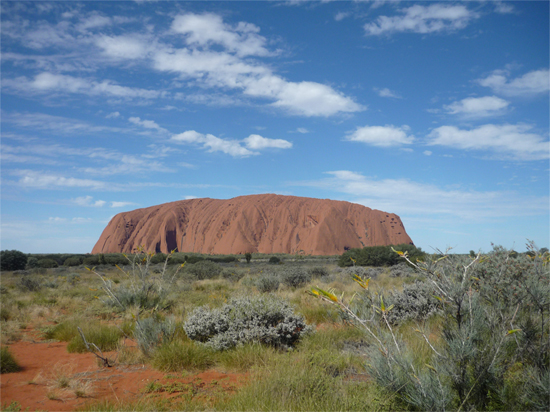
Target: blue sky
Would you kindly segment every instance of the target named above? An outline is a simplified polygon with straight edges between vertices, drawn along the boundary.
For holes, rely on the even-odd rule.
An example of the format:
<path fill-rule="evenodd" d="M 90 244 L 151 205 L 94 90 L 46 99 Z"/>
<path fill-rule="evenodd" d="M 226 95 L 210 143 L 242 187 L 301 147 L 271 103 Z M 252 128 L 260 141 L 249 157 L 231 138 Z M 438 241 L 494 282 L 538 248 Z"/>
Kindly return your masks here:
<path fill-rule="evenodd" d="M 29 252 L 90 252 L 110 218 L 120 212 L 193 197 L 228 198 L 250 194 L 269 193 L 343 200 L 398 214 L 416 245 L 428 251 L 453 247 L 455 252 L 491 251 L 491 242 L 524 252 L 527 238 L 542 247 L 549 247 L 549 2 L 533 2 L 339 2 L 6 2 L 2 2 L 1 201 L 1 248 Z"/>

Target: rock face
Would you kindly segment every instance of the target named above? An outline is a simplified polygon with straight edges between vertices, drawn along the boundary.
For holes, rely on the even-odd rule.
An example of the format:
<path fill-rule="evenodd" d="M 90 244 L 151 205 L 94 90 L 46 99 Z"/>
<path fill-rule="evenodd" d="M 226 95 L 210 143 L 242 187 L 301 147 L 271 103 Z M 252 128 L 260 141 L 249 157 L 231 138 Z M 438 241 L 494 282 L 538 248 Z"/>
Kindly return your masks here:
<path fill-rule="evenodd" d="M 205 198 L 178 201 L 118 214 L 109 222 L 91 253 L 130 253 L 141 245 L 148 251 L 167 253 L 171 251 L 217 254 L 238 254 L 247 252 L 328 255 L 342 254 L 346 249 L 368 246 L 399 244 L 412 244 L 412 239 L 407 234 L 399 216 L 348 202 L 269 194 L 237 197 L 227 200 Z"/>

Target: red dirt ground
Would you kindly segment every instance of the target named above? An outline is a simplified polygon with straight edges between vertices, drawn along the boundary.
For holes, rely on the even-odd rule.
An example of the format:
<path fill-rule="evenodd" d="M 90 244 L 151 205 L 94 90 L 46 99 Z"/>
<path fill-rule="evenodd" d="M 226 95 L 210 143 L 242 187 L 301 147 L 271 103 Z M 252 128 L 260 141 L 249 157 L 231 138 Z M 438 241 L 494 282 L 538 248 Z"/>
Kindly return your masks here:
<path fill-rule="evenodd" d="M 0 401 L 3 409 L 13 401 L 17 401 L 23 410 L 58 411 L 71 411 L 88 403 L 103 400 L 132 402 L 148 397 L 177 398 L 178 403 L 187 399 L 206 400 L 212 394 L 221 391 L 228 395 L 235 392 L 238 387 L 243 385 L 247 379 L 247 374 L 228 373 L 212 370 L 193 374 L 189 373 L 166 373 L 157 371 L 146 365 L 116 365 L 109 368 L 98 365 L 97 357 L 90 353 L 79 354 L 66 352 L 67 343 L 63 342 L 34 341 L 18 341 L 9 346 L 10 351 L 23 369 L 19 372 L 0 375 Z M 83 397 L 77 397 L 74 390 L 55 388 L 54 379 L 62 371 L 69 375 L 73 382 L 77 380 L 90 386 Z M 153 382 L 156 390 L 146 393 L 145 388 Z"/>

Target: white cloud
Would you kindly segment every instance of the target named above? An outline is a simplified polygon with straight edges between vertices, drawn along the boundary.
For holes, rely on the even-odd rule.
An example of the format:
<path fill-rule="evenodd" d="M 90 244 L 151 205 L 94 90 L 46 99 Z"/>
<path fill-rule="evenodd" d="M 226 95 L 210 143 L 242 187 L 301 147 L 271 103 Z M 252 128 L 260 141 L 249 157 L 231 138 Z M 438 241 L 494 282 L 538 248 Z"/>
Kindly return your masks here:
<path fill-rule="evenodd" d="M 374 88 L 374 92 L 375 90 L 379 95 L 379 96 L 383 97 L 398 98 L 398 99 L 402 98 L 401 96 L 396 93 L 392 91 L 387 88 L 380 89 L 376 88 Z"/>
<path fill-rule="evenodd" d="M 219 16 L 212 14 L 197 15 L 193 14 L 186 14 L 175 17 L 172 27 L 173 31 L 183 34 L 188 48 L 160 48 L 152 54 L 154 68 L 160 71 L 179 73 L 182 79 L 190 78 L 209 88 L 225 88 L 241 90 L 244 96 L 272 100 L 272 106 L 283 109 L 291 114 L 306 116 L 330 116 L 340 113 L 349 113 L 364 110 L 364 107 L 356 103 L 350 98 L 328 86 L 318 83 L 305 81 L 301 82 L 290 82 L 272 72 L 270 68 L 258 61 L 242 58 L 246 56 L 263 56 L 269 54 L 265 48 L 265 39 L 257 34 L 258 29 L 254 25 L 242 22 L 233 27 L 225 24 Z"/>
<path fill-rule="evenodd" d="M 71 223 L 81 224 L 82 223 L 90 223 L 94 221 L 91 218 L 75 217 L 71 219 Z"/>
<path fill-rule="evenodd" d="M 106 118 L 110 119 L 112 118 L 116 118 L 120 117 L 120 114 L 117 110 L 116 112 L 112 112 L 107 115 Z"/>
<path fill-rule="evenodd" d="M 67 221 L 67 219 L 66 218 L 54 217 L 49 217 L 48 220 L 48 222 L 57 223 L 62 223 Z"/>
<path fill-rule="evenodd" d="M 98 81 L 65 75 L 44 72 L 35 76 L 33 80 L 30 80 L 25 77 L 20 77 L 13 79 L 3 79 L 3 88 L 9 91 L 20 92 L 28 92 L 38 94 L 65 93 L 76 94 L 83 94 L 93 96 L 103 96 L 132 99 L 132 98 L 147 99 L 153 99 L 166 96 L 166 92 L 155 90 L 151 90 L 121 86 L 109 80 Z"/>
<path fill-rule="evenodd" d="M 514 8 L 510 3 L 506 3 L 502 1 L 494 1 L 495 11 L 498 13 L 502 14 L 506 14 L 513 13 L 515 9 Z"/>
<path fill-rule="evenodd" d="M 351 14 L 348 12 L 338 12 L 334 17 L 334 18 L 336 21 L 340 21 L 348 17 Z"/>
<path fill-rule="evenodd" d="M 116 208 L 125 207 L 130 205 L 134 205 L 136 204 L 132 202 L 116 201 L 112 201 L 110 207 L 112 208 Z"/>
<path fill-rule="evenodd" d="M 341 170 L 328 172 L 329 178 L 314 181 L 296 182 L 291 184 L 298 186 L 318 187 L 344 193 L 354 198 L 354 202 L 362 204 L 370 208 L 397 213 L 402 217 L 407 216 L 422 215 L 429 216 L 432 220 L 435 215 L 448 215 L 474 221 L 482 219 L 547 214 L 549 197 L 533 197 L 519 196 L 513 192 L 496 191 L 484 192 L 441 187 L 435 185 L 412 181 L 407 179 L 374 179 L 352 171 Z"/>
<path fill-rule="evenodd" d="M 253 134 L 248 137 L 243 140 L 243 141 L 248 148 L 252 150 L 261 150 L 267 148 L 272 148 L 287 149 L 292 147 L 292 143 L 288 141 L 281 139 L 273 139 L 265 138 L 257 134 Z"/>
<path fill-rule="evenodd" d="M 170 132 L 166 129 L 165 129 L 160 126 L 155 122 L 151 120 L 141 120 L 140 117 L 130 117 L 128 120 L 132 123 L 139 126 L 143 127 L 143 128 L 156 130 L 159 132 L 165 133 L 169 133 Z"/>
<path fill-rule="evenodd" d="M 211 152 L 220 151 L 235 157 L 246 157 L 259 154 L 258 152 L 254 152 L 242 146 L 239 141 L 221 139 L 211 134 L 204 134 L 191 130 L 172 136 L 170 140 L 177 142 L 191 144 L 198 144 L 202 145 L 204 149 L 207 149 Z"/>
<path fill-rule="evenodd" d="M 457 30 L 466 27 L 472 19 L 479 17 L 478 13 L 468 10 L 464 5 L 455 5 L 433 4 L 429 6 L 416 5 L 400 10 L 402 15 L 390 17 L 386 16 L 379 16 L 375 22 L 367 23 L 364 27 L 367 35 L 372 35 L 391 34 L 397 32 L 432 33 L 436 32 Z"/>
<path fill-rule="evenodd" d="M 298 127 L 296 131 L 300 133 L 305 134 L 309 133 L 311 132 L 307 129 L 302 127 Z"/>
<path fill-rule="evenodd" d="M 61 176 L 56 174 L 50 174 L 42 172 L 29 170 L 21 170 L 13 172 L 14 175 L 21 176 L 17 184 L 23 187 L 42 189 L 69 188 L 80 188 L 103 189 L 108 185 L 104 182 L 95 180 Z"/>
<path fill-rule="evenodd" d="M 502 125 L 487 124 L 471 130 L 461 130 L 454 126 L 443 126 L 435 129 L 428 135 L 429 145 L 437 145 L 466 150 L 488 151 L 493 153 L 497 158 L 517 160 L 541 160 L 548 159 L 550 147 L 548 138 L 529 131 L 534 127 L 524 124 L 512 125 L 508 124 Z"/>
<path fill-rule="evenodd" d="M 95 38 L 94 42 L 102 51 L 106 55 L 115 59 L 134 59 L 145 58 L 155 45 L 155 41 L 151 37 L 133 34 L 133 35 L 110 36 L 104 35 Z"/>
<path fill-rule="evenodd" d="M 196 46 L 207 47 L 213 44 L 220 45 L 240 57 L 255 55 L 258 56 L 265 56 L 271 54 L 265 47 L 266 39 L 258 34 L 260 29 L 251 23 L 241 22 L 232 27 L 224 22 L 220 16 L 212 13 L 206 13 L 201 15 L 190 13 L 176 16 L 172 24 L 171 28 L 173 32 L 185 35 L 186 43 L 191 46 Z"/>
<path fill-rule="evenodd" d="M 90 207 L 100 207 L 104 206 L 107 202 L 102 200 L 93 201 L 93 197 L 88 195 L 88 196 L 81 197 L 77 197 L 77 198 L 71 200 L 71 202 L 79 206 Z"/>
<path fill-rule="evenodd" d="M 422 153 L 427 156 L 431 156 L 432 155 L 432 151 L 427 150 Z"/>
<path fill-rule="evenodd" d="M 196 199 L 199 197 L 191 195 L 186 195 L 188 196 L 184 196 L 185 201 L 186 200 Z"/>
<path fill-rule="evenodd" d="M 414 136 L 410 135 L 407 135 L 408 127 L 404 126 L 400 128 L 392 125 L 388 125 L 384 126 L 369 126 L 359 127 L 353 132 L 346 136 L 346 140 L 360 142 L 379 147 L 387 147 L 398 146 L 406 144 L 412 144 L 414 140 Z"/>
<path fill-rule="evenodd" d="M 529 72 L 520 77 L 513 79 L 509 79 L 509 72 L 506 70 L 496 70 L 486 78 L 477 80 L 478 83 L 482 86 L 491 88 L 496 93 L 508 96 L 522 96 L 533 95 L 550 92 L 550 73 L 548 69 L 541 69 Z"/>
<path fill-rule="evenodd" d="M 444 108 L 449 114 L 456 114 L 463 115 L 467 117 L 485 117 L 498 115 L 503 113 L 505 109 L 509 106 L 509 102 L 495 96 L 487 96 L 479 98 L 467 98 L 449 105 L 445 105 Z"/>

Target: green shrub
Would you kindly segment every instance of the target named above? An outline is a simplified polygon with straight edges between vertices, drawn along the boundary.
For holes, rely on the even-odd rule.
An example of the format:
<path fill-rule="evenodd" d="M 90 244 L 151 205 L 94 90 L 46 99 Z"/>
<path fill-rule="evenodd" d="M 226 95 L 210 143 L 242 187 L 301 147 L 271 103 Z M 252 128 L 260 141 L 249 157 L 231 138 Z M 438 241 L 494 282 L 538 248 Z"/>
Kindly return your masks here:
<path fill-rule="evenodd" d="M 117 349 L 119 340 L 122 336 L 122 332 L 118 328 L 95 323 L 90 325 L 85 323 L 80 326 L 87 341 L 94 344 L 102 351 L 111 351 Z M 67 351 L 70 353 L 84 353 L 88 351 L 82 338 L 78 333 L 72 337 L 67 346 Z"/>
<path fill-rule="evenodd" d="M 207 279 L 211 279 L 219 277 L 223 269 L 220 265 L 208 260 L 202 260 L 190 265 L 186 265 L 186 271 L 194 276 L 199 280 Z"/>
<path fill-rule="evenodd" d="M 56 260 L 48 258 L 43 258 L 45 259 L 39 259 L 37 263 L 38 267 L 41 268 L 56 268 L 59 266 Z"/>
<path fill-rule="evenodd" d="M 273 264 L 279 264 L 281 263 L 281 259 L 275 256 L 273 256 L 269 259 L 268 263 Z"/>
<path fill-rule="evenodd" d="M 401 244 L 403 245 L 385 246 L 377 246 L 367 247 L 360 249 L 351 249 L 343 253 L 338 261 L 338 265 L 342 267 L 353 266 L 392 266 L 401 262 L 400 257 L 392 249 L 398 250 L 403 252 L 407 252 L 410 259 L 414 262 L 417 260 L 421 260 L 425 257 L 425 253 L 421 249 L 409 244 Z"/>
<path fill-rule="evenodd" d="M 0 373 L 3 374 L 8 373 L 17 372 L 22 369 L 6 346 L 2 346 L 0 349 Z"/>
<path fill-rule="evenodd" d="M 100 264 L 99 257 L 94 255 L 92 255 L 84 258 L 82 263 L 84 266 L 91 267 L 96 266 Z"/>
<path fill-rule="evenodd" d="M 418 281 L 412 284 L 405 284 L 401 292 L 395 291 L 389 294 L 386 304 L 395 306 L 388 312 L 387 317 L 388 321 L 393 324 L 399 323 L 410 320 L 424 320 L 437 311 L 439 306 L 439 301 L 433 296 L 437 296 L 438 290 L 434 285 L 426 282 Z"/>
<path fill-rule="evenodd" d="M 152 365 L 157 369 L 168 372 L 170 371 L 195 370 L 204 370 L 209 368 L 214 365 L 213 354 L 213 350 L 203 345 L 199 345 L 192 341 L 173 341 L 162 345 L 156 350 L 152 358 Z"/>
<path fill-rule="evenodd" d="M 15 250 L 4 250 L 0 252 L 0 271 L 7 271 L 24 270 L 26 266 L 28 257 L 22 252 Z"/>
<path fill-rule="evenodd" d="M 314 267 L 310 269 L 309 268 L 309 273 L 312 278 L 327 278 L 329 275 L 329 273 L 327 269 L 323 267 Z"/>
<path fill-rule="evenodd" d="M 17 285 L 21 290 L 31 292 L 37 291 L 41 288 L 41 284 L 40 281 L 31 275 L 25 275 L 21 277 L 20 277 L 17 283 Z"/>
<path fill-rule="evenodd" d="M 397 397 L 405 408 L 420 410 L 550 410 L 548 391 L 550 363 L 549 317 L 550 275 L 548 260 L 530 243 L 532 257 L 511 253 L 500 247 L 484 257 L 476 256 L 439 254 L 426 258 L 424 262 L 414 262 L 403 254 L 409 263 L 428 279 L 429 289 L 418 285 L 406 286 L 400 299 L 414 311 L 429 312 L 431 304 L 422 301 L 429 294 L 437 297 L 441 318 L 439 339 L 434 339 L 431 333 L 419 325 L 416 331 L 426 342 L 428 355 L 411 344 L 415 340 L 403 338 L 391 328 L 391 314 L 400 304 L 390 305 L 392 296 L 366 287 L 354 297 L 353 304 L 348 304 L 330 292 L 312 289 L 313 294 L 343 310 L 345 315 L 366 333 L 370 343 L 365 349 L 368 359 L 368 372 L 383 389 Z M 518 363 L 527 373 L 511 373 Z M 514 388 L 520 388 L 514 397 Z"/>
<path fill-rule="evenodd" d="M 82 264 L 82 259 L 78 257 L 69 257 L 71 258 L 67 258 L 64 262 L 63 265 L 69 267 L 73 267 L 78 266 Z"/>
<path fill-rule="evenodd" d="M 29 257 L 27 261 L 26 269 L 27 268 L 29 269 L 38 268 L 38 259 L 35 257 Z"/>
<path fill-rule="evenodd" d="M 175 322 L 170 318 L 163 320 L 156 316 L 137 320 L 135 325 L 134 334 L 140 349 L 145 356 L 150 356 L 159 345 L 168 343 L 173 340 L 175 332 Z"/>
<path fill-rule="evenodd" d="M 252 254 L 248 252 L 246 253 L 245 254 L 245 259 L 247 263 L 248 264 L 249 264 L 252 258 Z"/>
<path fill-rule="evenodd" d="M 264 293 L 269 293 L 277 291 L 279 287 L 280 282 L 278 276 L 272 273 L 265 273 L 260 276 L 256 281 L 255 285 L 259 292 Z"/>
<path fill-rule="evenodd" d="M 295 288 L 302 287 L 312 280 L 311 274 L 304 269 L 299 267 L 289 267 L 280 272 L 280 279 L 282 283 L 289 287 Z"/>
<path fill-rule="evenodd" d="M 216 350 L 222 350 L 231 348 L 235 346 L 249 342 L 257 342 L 277 347 L 290 348 L 306 333 L 312 330 L 311 326 L 306 325 L 303 317 L 296 315 L 293 310 L 287 302 L 271 295 L 235 298 L 220 308 L 214 309 L 209 309 L 205 307 L 200 307 L 194 310 L 184 325 L 184 330 L 190 339 L 202 342 Z"/>

